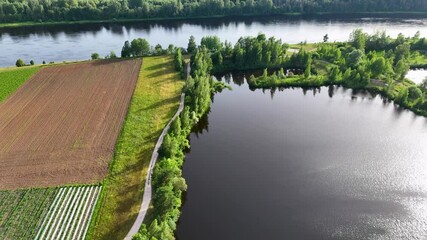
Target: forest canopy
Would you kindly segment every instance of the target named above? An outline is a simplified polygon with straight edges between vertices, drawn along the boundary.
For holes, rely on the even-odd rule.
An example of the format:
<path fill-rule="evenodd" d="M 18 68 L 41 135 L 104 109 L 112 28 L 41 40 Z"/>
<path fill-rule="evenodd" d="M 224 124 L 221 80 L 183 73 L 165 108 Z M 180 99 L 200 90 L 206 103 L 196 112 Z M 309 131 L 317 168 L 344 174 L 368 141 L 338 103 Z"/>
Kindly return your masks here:
<path fill-rule="evenodd" d="M 312 13 L 325 12 L 332 13 L 355 12 L 420 12 L 427 11 L 427 2 L 423 0 L 351 0 L 160 0 L 40 0 L 0 0 L 0 22 L 5 23 L 31 21 L 35 22 L 58 21 L 99 20 L 128 19 L 168 18 L 181 17 L 193 17 L 221 15 L 234 15 L 302 13 Z"/>

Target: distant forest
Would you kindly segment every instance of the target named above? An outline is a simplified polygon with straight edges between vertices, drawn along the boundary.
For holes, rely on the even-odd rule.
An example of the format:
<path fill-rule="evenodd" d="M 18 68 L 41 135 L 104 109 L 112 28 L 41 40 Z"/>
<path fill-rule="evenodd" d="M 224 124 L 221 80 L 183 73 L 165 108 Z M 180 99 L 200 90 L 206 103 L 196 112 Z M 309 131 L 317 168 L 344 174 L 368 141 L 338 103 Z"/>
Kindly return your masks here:
<path fill-rule="evenodd" d="M 329 13 L 362 12 L 427 12 L 427 0 L 422 0 L 0 0 L 0 23 L 32 21 L 36 22 L 53 21 L 101 20 L 122 19 L 143 19 L 156 18 L 195 17 L 221 15 L 252 15 L 296 13 L 316 13 L 325 12 Z"/>

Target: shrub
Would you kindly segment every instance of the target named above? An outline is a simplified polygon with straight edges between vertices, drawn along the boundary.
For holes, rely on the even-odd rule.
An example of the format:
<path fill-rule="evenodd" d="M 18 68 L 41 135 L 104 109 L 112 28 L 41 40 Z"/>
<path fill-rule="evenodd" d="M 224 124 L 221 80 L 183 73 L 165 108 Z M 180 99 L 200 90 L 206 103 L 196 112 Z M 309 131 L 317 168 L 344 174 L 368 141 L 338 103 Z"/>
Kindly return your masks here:
<path fill-rule="evenodd" d="M 422 92 L 417 86 L 413 85 L 408 88 L 408 95 L 409 99 L 417 99 L 421 97 L 422 96 Z"/>
<path fill-rule="evenodd" d="M 25 62 L 21 59 L 18 59 L 16 62 L 16 66 L 18 67 L 22 67 L 25 66 Z"/>
<path fill-rule="evenodd" d="M 91 59 L 94 60 L 99 59 L 99 54 L 97 53 L 92 53 L 91 55 Z"/>

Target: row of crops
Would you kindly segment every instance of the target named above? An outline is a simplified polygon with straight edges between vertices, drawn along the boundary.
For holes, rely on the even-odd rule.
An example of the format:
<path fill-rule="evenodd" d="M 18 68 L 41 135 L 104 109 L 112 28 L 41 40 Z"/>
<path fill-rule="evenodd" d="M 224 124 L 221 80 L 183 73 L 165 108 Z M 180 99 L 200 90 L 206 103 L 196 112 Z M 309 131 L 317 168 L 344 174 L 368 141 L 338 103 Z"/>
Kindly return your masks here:
<path fill-rule="evenodd" d="M 84 239 L 88 229 L 90 220 L 98 197 L 101 190 L 101 186 L 78 186 L 76 187 L 48 188 L 42 189 L 34 189 L 10 191 L 0 191 L 0 239 L 65 239 L 70 239 L 75 240 L 80 239 Z"/>
<path fill-rule="evenodd" d="M 37 232 L 37 230 L 48 211 L 49 207 L 53 201 L 58 190 L 53 188 L 47 188 L 45 189 L 34 189 L 10 191 L 0 191 L 0 239 L 33 239 Z"/>
<path fill-rule="evenodd" d="M 46 215 L 38 232 L 35 239 L 53 239 L 57 240 L 62 239 L 70 239 L 75 240 L 84 239 L 86 235 L 95 205 L 101 190 L 101 186 L 88 186 L 86 187 L 73 187 L 61 188 L 58 192 Z"/>

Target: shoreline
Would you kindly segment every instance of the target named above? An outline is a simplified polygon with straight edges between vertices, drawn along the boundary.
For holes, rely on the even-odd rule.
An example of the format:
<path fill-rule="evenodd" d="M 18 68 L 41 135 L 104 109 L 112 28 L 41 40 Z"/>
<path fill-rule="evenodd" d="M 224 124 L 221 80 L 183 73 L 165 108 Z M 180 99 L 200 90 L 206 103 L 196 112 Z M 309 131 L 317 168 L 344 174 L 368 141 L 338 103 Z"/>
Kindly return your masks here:
<path fill-rule="evenodd" d="M 180 17 L 150 18 L 111 19 L 97 20 L 60 21 L 54 21 L 38 22 L 30 21 L 6 23 L 0 23 L 0 29 L 16 29 L 28 27 L 38 27 L 61 26 L 73 25 L 100 24 L 125 23 L 145 23 L 176 20 L 206 20 L 223 19 L 241 17 L 239 18 L 262 17 L 328 17 L 326 16 L 335 17 L 371 17 L 375 16 L 380 17 L 402 17 L 406 16 L 421 17 L 427 17 L 427 12 L 407 12 L 404 11 L 400 12 L 327 12 L 305 13 L 298 12 L 292 13 L 255 14 L 244 14 L 222 15 L 202 16 Z"/>
<path fill-rule="evenodd" d="M 397 96 L 392 95 L 387 89 L 386 86 L 380 86 L 374 83 L 371 83 L 367 86 L 363 87 L 359 87 L 349 86 L 341 82 L 336 82 L 329 80 L 327 76 L 321 74 L 313 77 L 316 79 L 304 79 L 299 82 L 294 80 L 288 82 L 284 79 L 280 79 L 279 82 L 271 83 L 258 82 L 260 77 L 258 77 L 253 80 L 248 79 L 247 81 L 248 87 L 252 90 L 261 89 L 265 90 L 269 89 L 292 88 L 296 88 L 311 89 L 323 87 L 336 86 L 340 86 L 349 89 L 356 90 L 360 90 L 367 91 L 372 93 L 381 95 L 385 100 L 392 102 L 402 108 L 412 112 L 418 116 L 427 117 L 427 112 L 418 109 L 411 105 L 403 105 L 397 102 L 396 103 Z M 296 79 L 302 79 L 302 76 L 297 75 Z"/>

